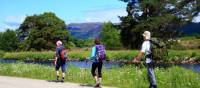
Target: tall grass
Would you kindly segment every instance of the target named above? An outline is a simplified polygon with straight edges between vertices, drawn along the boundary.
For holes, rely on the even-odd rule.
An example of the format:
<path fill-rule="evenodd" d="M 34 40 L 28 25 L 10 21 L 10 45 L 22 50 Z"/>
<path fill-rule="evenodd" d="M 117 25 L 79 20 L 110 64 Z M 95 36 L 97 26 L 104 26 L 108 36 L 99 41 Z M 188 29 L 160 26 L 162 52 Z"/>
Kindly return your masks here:
<path fill-rule="evenodd" d="M 178 61 L 187 60 L 193 58 L 197 61 L 200 61 L 200 52 L 199 54 L 200 50 L 183 50 L 185 51 L 181 50 L 183 51 L 174 50 L 170 50 L 169 53 L 169 57 L 168 55 L 169 61 Z"/>
<path fill-rule="evenodd" d="M 0 58 L 2 58 L 3 57 L 5 52 L 1 50 L 0 51 Z"/>
<path fill-rule="evenodd" d="M 54 58 L 55 53 L 51 51 L 48 52 L 46 51 L 42 52 L 9 52 L 11 53 L 8 52 L 4 54 L 3 58 L 6 59 L 11 59 L 26 60 L 49 60 Z"/>
<path fill-rule="evenodd" d="M 55 52 L 51 51 L 46 51 L 42 52 L 8 52 L 3 55 L 3 59 L 10 59 L 27 60 L 50 60 L 54 59 Z M 165 61 L 169 61 L 167 62 L 175 61 L 179 61 L 190 60 L 192 58 L 195 60 L 193 61 L 199 62 L 200 60 L 200 50 L 186 50 L 182 51 L 176 50 L 169 50 L 168 56 L 167 60 L 162 60 Z M 116 61 L 129 61 L 133 59 L 138 53 L 138 51 L 134 50 L 120 50 L 118 51 L 107 51 L 107 60 Z M 68 54 L 70 60 L 84 60 L 85 58 L 90 56 L 90 51 L 85 51 L 81 50 L 83 51 L 69 51 Z"/>
<path fill-rule="evenodd" d="M 140 68 L 133 66 L 128 65 L 130 66 L 125 66 L 121 68 L 105 69 L 103 69 L 103 85 L 108 86 L 112 86 L 122 88 L 148 88 L 149 85 L 147 79 L 146 72 L 146 68 Z M 174 66 L 166 69 L 161 68 L 157 68 L 155 69 L 155 73 L 158 85 L 159 88 L 199 88 L 200 86 L 199 81 L 200 83 L 200 74 L 192 72 L 192 71 L 182 68 Z M 55 74 L 54 67 L 44 66 L 45 65 L 30 64 L 26 64 L 19 62 L 21 63 L 5 64 L 1 63 L 0 66 L 0 75 L 13 76 L 23 77 L 30 78 L 48 80 L 54 80 L 55 78 Z M 94 84 L 94 82 L 90 73 L 90 69 L 80 69 L 75 67 L 69 66 L 66 77 L 65 81 L 72 82 L 74 82 L 84 84 Z"/>
<path fill-rule="evenodd" d="M 3 58 L 6 59 L 11 59 L 26 60 L 50 60 L 54 59 L 55 53 L 56 52 L 50 51 L 46 51 L 42 52 L 8 52 L 4 54 Z M 121 51 L 107 51 L 107 59 L 110 60 L 122 60 L 126 59 L 127 60 L 131 59 L 136 56 L 137 52 L 138 51 L 123 50 L 119 50 Z M 69 50 L 68 55 L 71 60 L 84 60 L 85 58 L 90 56 L 91 52 L 89 51 L 70 51 Z"/>

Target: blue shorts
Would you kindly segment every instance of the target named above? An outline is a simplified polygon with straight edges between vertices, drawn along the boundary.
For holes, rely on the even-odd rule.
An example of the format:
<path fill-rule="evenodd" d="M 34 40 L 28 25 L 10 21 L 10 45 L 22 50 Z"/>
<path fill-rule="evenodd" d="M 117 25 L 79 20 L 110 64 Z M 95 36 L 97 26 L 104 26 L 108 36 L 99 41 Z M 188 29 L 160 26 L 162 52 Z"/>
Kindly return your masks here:
<path fill-rule="evenodd" d="M 61 66 L 62 72 L 66 72 L 66 63 L 60 63 L 62 64 L 57 64 L 56 67 L 56 71 L 58 71 Z"/>

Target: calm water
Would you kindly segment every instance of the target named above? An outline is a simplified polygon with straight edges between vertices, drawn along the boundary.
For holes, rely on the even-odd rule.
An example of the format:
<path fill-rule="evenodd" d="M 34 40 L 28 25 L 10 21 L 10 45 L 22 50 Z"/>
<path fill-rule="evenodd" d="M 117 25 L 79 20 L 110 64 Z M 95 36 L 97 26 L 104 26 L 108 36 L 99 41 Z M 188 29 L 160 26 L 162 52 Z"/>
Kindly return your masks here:
<path fill-rule="evenodd" d="M 92 65 L 92 62 L 90 61 L 71 61 L 67 62 L 68 67 L 69 66 L 73 66 L 85 69 L 90 69 Z M 29 63 L 36 64 L 45 65 L 49 66 L 53 66 L 53 61 L 23 61 L 24 63 L 29 64 Z M 119 63 L 111 62 L 104 62 L 103 65 L 104 68 L 109 69 L 113 68 L 114 67 L 119 67 L 123 66 Z M 17 60 L 6 60 L 0 59 L 0 63 L 17 63 Z"/>
<path fill-rule="evenodd" d="M 69 66 L 73 66 L 78 67 L 84 69 L 90 69 L 92 65 L 92 62 L 90 61 L 71 61 L 67 62 L 68 67 Z M 176 65 L 193 71 L 196 72 L 200 73 L 200 64 L 190 65 L 192 64 L 178 64 Z M 119 67 L 123 66 L 123 64 L 114 62 L 104 62 L 103 67 L 107 69 L 110 69 L 114 67 Z M 53 66 L 53 61 L 36 61 L 38 62 L 30 61 L 24 61 L 24 63 L 30 64 L 28 63 L 37 64 L 51 66 Z M 15 63 L 18 61 L 16 60 L 6 60 L 0 59 L 0 63 Z"/>
<path fill-rule="evenodd" d="M 193 70 L 192 71 L 200 73 L 200 64 L 193 64 L 195 65 L 187 64 L 180 64 L 176 65 L 187 69 Z"/>

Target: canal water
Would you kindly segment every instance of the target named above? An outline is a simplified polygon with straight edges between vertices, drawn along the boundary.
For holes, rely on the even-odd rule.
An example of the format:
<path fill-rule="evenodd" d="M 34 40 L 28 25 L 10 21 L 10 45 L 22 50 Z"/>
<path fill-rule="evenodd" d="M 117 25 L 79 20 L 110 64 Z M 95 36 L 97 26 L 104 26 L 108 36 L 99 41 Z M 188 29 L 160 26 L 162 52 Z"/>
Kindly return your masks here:
<path fill-rule="evenodd" d="M 90 69 L 92 65 L 92 62 L 90 61 L 68 61 L 67 64 L 69 66 L 80 67 L 78 68 L 85 69 Z M 178 66 L 191 70 L 195 72 L 200 73 L 200 64 L 179 64 L 175 65 Z M 112 69 L 114 67 L 122 67 L 124 64 L 117 62 L 104 62 L 103 67 L 107 69 Z M 27 64 L 33 63 L 31 64 L 37 64 L 49 66 L 53 66 L 53 61 L 32 61 L 28 60 L 26 61 L 22 61 Z M 8 60 L 0 59 L 0 63 L 16 63 L 19 61 L 17 60 Z"/>
<path fill-rule="evenodd" d="M 70 66 L 74 66 L 75 67 L 88 69 L 91 68 L 92 64 L 92 62 L 90 61 L 67 61 L 67 65 Z M 31 64 L 29 63 L 33 64 L 37 64 L 49 66 L 54 66 L 53 61 L 35 61 L 28 60 L 24 61 L 21 61 L 27 64 Z M 122 64 L 115 62 L 104 62 L 103 65 L 104 68 L 109 69 L 110 69 L 114 67 L 121 67 L 122 65 Z M 0 59 L 0 63 L 16 63 L 20 61 L 17 60 L 10 60 Z"/>

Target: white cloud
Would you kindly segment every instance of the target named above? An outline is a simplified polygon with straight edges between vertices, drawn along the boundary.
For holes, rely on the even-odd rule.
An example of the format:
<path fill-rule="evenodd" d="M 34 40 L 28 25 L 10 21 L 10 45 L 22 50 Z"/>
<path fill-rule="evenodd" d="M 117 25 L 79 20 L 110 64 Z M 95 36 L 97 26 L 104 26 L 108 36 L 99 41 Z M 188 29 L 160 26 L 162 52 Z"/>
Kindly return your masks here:
<path fill-rule="evenodd" d="M 5 17 L 5 20 L 4 21 L 0 23 L 0 30 L 1 32 L 6 30 L 7 29 L 17 29 L 22 22 L 24 21 L 26 16 L 24 15 L 20 15 L 22 16 L 9 16 Z"/>
<path fill-rule="evenodd" d="M 24 15 L 20 15 L 22 16 L 7 16 L 5 20 L 6 23 L 22 23 L 25 19 L 26 16 Z"/>
<path fill-rule="evenodd" d="M 197 23 L 199 23 L 200 21 L 200 11 L 197 16 L 195 16 L 192 20 L 192 22 Z"/>
<path fill-rule="evenodd" d="M 91 11 L 86 11 L 84 15 L 85 17 L 85 21 L 88 22 L 106 22 L 110 21 L 114 23 L 119 23 L 120 21 L 118 17 L 119 16 L 126 16 L 127 15 L 126 10 L 127 9 L 105 9 L 101 10 Z"/>
<path fill-rule="evenodd" d="M 6 31 L 5 30 L 5 24 L 0 23 L 0 32 Z"/>
<path fill-rule="evenodd" d="M 3 32 L 7 30 L 5 29 L 12 29 L 13 30 L 18 28 L 20 26 L 16 24 L 14 25 L 7 24 L 3 23 L 0 23 L 0 32 Z"/>

